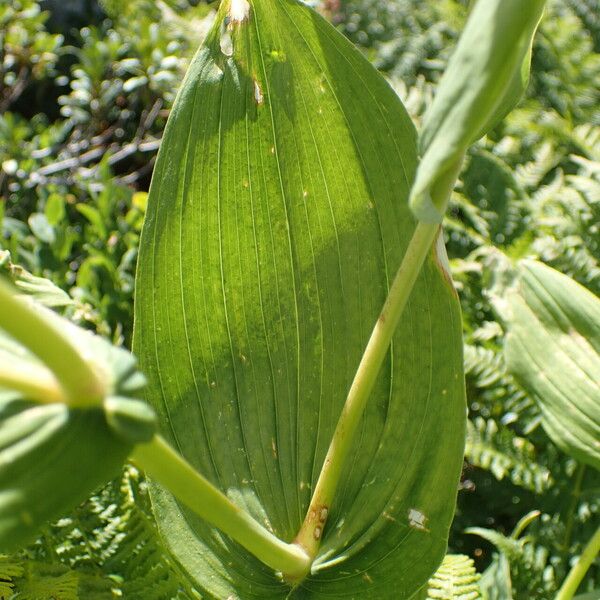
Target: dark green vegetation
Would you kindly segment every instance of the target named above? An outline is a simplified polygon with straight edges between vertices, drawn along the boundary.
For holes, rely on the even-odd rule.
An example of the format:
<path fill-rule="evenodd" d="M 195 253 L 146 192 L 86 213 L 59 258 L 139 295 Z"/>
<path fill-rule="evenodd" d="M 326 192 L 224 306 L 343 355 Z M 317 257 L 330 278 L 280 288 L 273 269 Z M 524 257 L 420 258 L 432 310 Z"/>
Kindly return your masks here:
<path fill-rule="evenodd" d="M 600 290 L 599 248 L 600 186 L 600 120 L 597 84 L 599 76 L 597 2 L 553 3 L 535 45 L 532 82 L 527 99 L 494 133 L 471 149 L 447 222 L 448 247 L 464 310 L 468 395 L 471 414 L 465 469 L 450 550 L 475 555 L 480 571 L 490 562 L 492 547 L 463 531 L 471 525 L 489 529 L 480 533 L 505 553 L 494 560 L 499 570 L 509 561 L 516 598 L 550 598 L 567 572 L 570 562 L 593 532 L 598 516 L 598 474 L 560 453 L 540 426 L 539 408 L 505 371 L 501 349 L 504 335 L 490 301 L 502 261 L 498 249 L 512 258 L 533 255 L 575 278 L 597 295 Z M 70 36 L 68 41 L 47 33 L 33 2 L 21 5 L 30 15 L 10 15 L 18 3 L 0 6 L 0 21 L 10 23 L 3 41 L 5 57 L 1 100 L 5 106 L 1 131 L 2 193 L 5 198 L 2 245 L 12 253 L 2 257 L 5 268 L 14 262 L 67 288 L 76 302 L 66 309 L 103 334 L 130 343 L 132 276 L 150 166 L 174 91 L 195 38 L 205 10 L 145 2 L 129 2 L 127 12 Z M 7 559 L 5 573 L 34 598 L 24 586 L 38 585 L 50 598 L 52 585 L 71 586 L 72 597 L 87 598 L 93 598 L 88 587 L 120 588 L 125 598 L 141 597 L 135 587 L 157 582 L 143 597 L 169 598 L 181 584 L 172 574 L 145 519 L 142 506 L 131 504 L 131 494 L 145 494 L 130 471 L 126 481 L 105 491 L 51 529 L 26 555 Z M 386 70 L 416 119 L 424 110 L 466 13 L 463 2 L 350 3 L 328 6 L 332 18 Z M 508 537 L 520 518 L 533 510 L 541 511 L 516 542 Z M 60 117 L 54 99 L 62 93 Z M 587 584 L 591 590 L 597 573 L 591 572 Z M 141 550 L 132 561 L 131 554 L 139 542 Z"/>

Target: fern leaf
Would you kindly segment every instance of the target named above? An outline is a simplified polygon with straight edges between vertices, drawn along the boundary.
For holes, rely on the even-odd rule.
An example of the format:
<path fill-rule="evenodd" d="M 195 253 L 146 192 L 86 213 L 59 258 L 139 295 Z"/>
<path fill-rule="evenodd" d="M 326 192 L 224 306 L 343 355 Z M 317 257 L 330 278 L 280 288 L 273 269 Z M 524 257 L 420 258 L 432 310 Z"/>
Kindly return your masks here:
<path fill-rule="evenodd" d="M 52 600 L 56 599 L 65 600 L 82 600 L 78 593 L 79 587 L 79 576 L 75 571 L 47 567 L 40 569 L 38 565 L 30 565 L 29 573 L 23 582 L 19 585 L 17 597 L 21 600 Z"/>
<path fill-rule="evenodd" d="M 482 388 L 490 387 L 496 385 L 502 377 L 504 370 L 501 355 L 497 354 L 491 350 L 480 346 L 476 346 L 467 344 L 464 349 L 465 355 L 465 370 L 467 374 L 475 380 L 477 387 Z"/>
<path fill-rule="evenodd" d="M 591 160 L 572 154 L 568 159 L 578 167 L 578 173 L 564 176 L 560 170 L 549 184 L 541 187 L 531 198 L 530 207 L 531 219 L 536 222 L 542 231 L 533 244 L 531 249 L 544 262 L 575 279 L 596 293 L 600 293 L 600 239 L 598 235 L 600 218 L 600 162 Z"/>
<path fill-rule="evenodd" d="M 21 561 L 13 557 L 4 555 L 0 555 L 0 599 L 8 598 L 12 597 L 15 585 L 15 579 L 21 577 L 24 571 L 24 569 Z"/>
<path fill-rule="evenodd" d="M 600 204 L 600 181 L 596 180 L 592 178 L 579 175 L 571 175 L 566 178 L 568 183 L 581 193 L 589 204 Z"/>
<path fill-rule="evenodd" d="M 600 126 L 595 126 L 591 124 L 585 123 L 574 128 L 574 129 L 571 135 L 572 140 L 585 154 L 590 159 L 596 161 L 600 161 Z"/>
<path fill-rule="evenodd" d="M 470 528 L 465 531 L 471 534 L 478 535 L 494 545 L 500 553 L 494 556 L 495 566 L 489 567 L 495 570 L 503 564 L 509 563 L 510 575 L 507 574 L 509 586 L 513 588 L 515 600 L 546 600 L 554 595 L 558 587 L 558 582 L 553 565 L 549 563 L 549 552 L 547 547 L 537 544 L 529 537 L 524 537 L 517 539 L 523 528 L 540 514 L 535 512 L 529 514 L 521 520 L 512 536 L 505 536 L 497 531 L 483 528 Z M 500 596 L 491 597 L 500 600 Z M 483 579 L 487 579 L 486 573 Z"/>
<path fill-rule="evenodd" d="M 464 350 L 465 370 L 469 396 L 480 405 L 489 407 L 488 414 L 498 414 L 497 405 L 502 412 L 501 417 L 502 423 L 507 424 L 518 419 L 526 433 L 532 430 L 537 426 L 539 411 L 537 405 L 518 386 L 512 377 L 507 373 L 501 353 L 489 348 L 479 345 L 465 344 Z"/>
<path fill-rule="evenodd" d="M 529 441 L 516 435 L 506 428 L 499 428 L 494 420 L 486 420 L 479 417 L 474 422 L 468 421 L 466 448 L 465 454 L 468 461 L 474 465 L 489 471 L 499 480 L 509 477 L 515 485 L 540 493 L 551 487 L 553 482 L 550 472 L 546 467 L 535 462 L 535 448 Z"/>
<path fill-rule="evenodd" d="M 427 593 L 423 598 L 429 600 L 476 600 L 482 597 L 478 583 L 480 576 L 476 571 L 473 560 L 467 556 L 463 555 L 446 555 L 441 565 L 429 581 Z"/>
<path fill-rule="evenodd" d="M 521 165 L 517 165 L 515 177 L 522 187 L 530 190 L 538 188 L 541 183 L 548 173 L 559 164 L 563 157 L 561 153 L 558 153 L 551 142 L 545 141 L 536 151 L 533 160 Z"/>
<path fill-rule="evenodd" d="M 596 52 L 600 52 L 600 0 L 567 0 L 567 4 L 571 7 L 572 11 L 578 16 L 584 26 L 590 33 L 594 41 L 594 47 Z"/>
<path fill-rule="evenodd" d="M 164 548 L 154 525 L 147 513 L 149 509 L 143 482 L 135 469 L 127 467 L 121 480 L 107 486 L 75 510 L 73 514 L 49 527 L 43 538 L 26 552 L 29 560 L 24 561 L 24 572 L 13 579 L 7 579 L 12 586 L 9 598 L 13 595 L 20 600 L 110 600 L 117 597 L 130 599 L 159 600 L 192 600 L 200 597 Z M 0 561 L 0 580 L 4 573 Z M 56 595 L 49 594 L 54 590 L 59 590 Z M 44 596 L 42 590 L 49 590 Z"/>

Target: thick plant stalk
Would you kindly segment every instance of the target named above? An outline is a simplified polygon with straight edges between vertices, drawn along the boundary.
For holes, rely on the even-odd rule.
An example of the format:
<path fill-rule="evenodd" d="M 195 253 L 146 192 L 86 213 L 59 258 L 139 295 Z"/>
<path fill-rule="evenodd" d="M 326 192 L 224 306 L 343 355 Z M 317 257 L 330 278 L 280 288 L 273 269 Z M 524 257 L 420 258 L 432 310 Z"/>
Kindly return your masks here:
<path fill-rule="evenodd" d="M 283 542 L 255 520 L 246 512 L 231 502 L 228 498 L 201 475 L 159 436 L 155 436 L 150 443 L 137 445 L 131 457 L 134 462 L 199 516 L 218 528 L 243 546 L 263 562 L 277 571 L 285 574 L 289 579 L 302 578 L 310 569 L 310 558 L 304 550 L 296 545 Z"/>
<path fill-rule="evenodd" d="M 581 494 L 582 484 L 586 468 L 586 464 L 580 464 L 578 468 L 572 493 L 571 494 L 572 498 L 568 514 L 565 531 L 563 546 L 565 551 L 570 548 L 574 525 L 575 516 L 578 504 Z"/>
<path fill-rule="evenodd" d="M 42 361 L 54 375 L 65 393 L 67 403 L 76 406 L 89 406 L 100 403 L 106 392 L 105 385 L 100 375 L 82 354 L 81 350 L 74 346 L 67 334 L 60 328 L 56 322 L 26 299 L 18 295 L 10 285 L 0 279 L 0 327 Z"/>
<path fill-rule="evenodd" d="M 577 590 L 589 568 L 600 552 L 600 526 L 588 543 L 575 565 L 573 566 L 558 593 L 555 600 L 571 600 L 574 596 Z"/>

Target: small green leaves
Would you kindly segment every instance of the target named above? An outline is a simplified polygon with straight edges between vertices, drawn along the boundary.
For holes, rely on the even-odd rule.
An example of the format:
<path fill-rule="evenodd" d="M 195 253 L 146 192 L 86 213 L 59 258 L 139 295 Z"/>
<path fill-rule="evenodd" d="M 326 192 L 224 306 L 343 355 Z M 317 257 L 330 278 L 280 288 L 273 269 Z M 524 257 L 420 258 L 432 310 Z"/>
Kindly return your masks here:
<path fill-rule="evenodd" d="M 441 80 L 434 102 L 426 114 L 420 136 L 420 152 L 422 157 L 410 198 L 411 210 L 420 221 L 441 224 L 446 208 L 447 197 L 438 193 L 438 188 L 446 186 L 445 180 L 454 180 L 454 175 L 460 167 L 464 153 L 470 145 L 496 125 L 512 108 L 522 95 L 528 78 L 532 39 L 543 10 L 545 0 L 485 0 L 476 3 L 455 51 Z"/>
<path fill-rule="evenodd" d="M 507 336 L 505 349 L 508 368 L 522 385 L 538 402 L 542 412 L 542 423 L 549 436 L 561 449 L 584 463 L 600 469 L 600 300 L 572 279 L 536 261 L 527 260 L 520 263 L 516 285 L 506 296 L 495 301 L 506 321 Z"/>
<path fill-rule="evenodd" d="M 29 296 L 34 298 L 46 307 L 55 308 L 64 308 L 68 306 L 72 306 L 74 302 L 66 292 L 47 279 L 35 276 L 23 268 L 12 263 L 10 251 L 0 250 L 0 273 L 5 273 L 18 289 Z"/>

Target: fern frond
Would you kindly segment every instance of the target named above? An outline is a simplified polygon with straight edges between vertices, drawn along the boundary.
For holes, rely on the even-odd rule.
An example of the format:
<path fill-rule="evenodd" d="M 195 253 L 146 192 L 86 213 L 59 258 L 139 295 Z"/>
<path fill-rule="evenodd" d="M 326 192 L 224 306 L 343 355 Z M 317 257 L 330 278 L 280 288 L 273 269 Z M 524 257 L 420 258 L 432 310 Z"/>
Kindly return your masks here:
<path fill-rule="evenodd" d="M 572 139 L 588 158 L 594 161 L 600 161 L 600 127 L 589 123 L 585 123 L 574 128 L 572 135 Z"/>
<path fill-rule="evenodd" d="M 535 253 L 544 262 L 556 269 L 572 277 L 596 294 L 600 294 L 600 263 L 578 236 L 567 236 L 559 240 L 551 236 L 543 236 L 536 240 L 533 246 Z"/>
<path fill-rule="evenodd" d="M 108 485 L 75 510 L 73 514 L 49 527 L 42 539 L 29 550 L 25 576 L 15 580 L 14 593 L 31 595 L 46 586 L 69 584 L 75 595 L 56 595 L 61 600 L 108 600 L 115 598 L 154 600 L 191 600 L 199 597 L 161 542 L 152 519 L 146 514 L 149 509 L 143 481 L 138 471 L 131 467 L 126 467 L 121 480 Z M 40 600 L 50 600 L 51 596 L 40 596 Z"/>
<path fill-rule="evenodd" d="M 79 589 L 79 575 L 74 571 L 58 567 L 52 567 L 47 565 L 41 566 L 35 563 L 29 563 L 27 571 L 27 575 L 19 585 L 17 597 L 20 600 L 52 600 L 58 598 L 62 600 L 80 600 Z"/>
<path fill-rule="evenodd" d="M 530 209 L 532 218 L 539 226 L 541 231 L 531 248 L 538 257 L 551 266 L 572 277 L 596 293 L 600 293 L 600 162 L 591 160 L 572 154 L 568 159 L 580 168 L 577 173 L 565 176 L 559 170 L 553 181 L 539 189 L 530 199 Z"/>
<path fill-rule="evenodd" d="M 463 194 L 455 193 L 451 195 L 449 210 L 453 225 L 446 229 L 459 231 L 469 237 L 476 246 L 487 243 L 490 236 L 490 227 L 480 208 L 471 203 Z M 461 216 L 460 221 L 453 217 L 455 215 Z"/>
<path fill-rule="evenodd" d="M 506 536 L 495 530 L 477 527 L 471 527 L 466 530 L 467 533 L 479 536 L 494 545 L 498 550 L 504 554 L 510 559 L 517 558 L 522 555 L 523 547 L 523 541 Z"/>
<path fill-rule="evenodd" d="M 508 561 L 510 568 L 510 575 L 515 593 L 514 600 L 546 600 L 552 597 L 558 587 L 558 580 L 553 565 L 549 563 L 550 554 L 548 548 L 537 544 L 529 536 L 517 539 L 515 533 L 512 537 L 505 536 L 497 531 L 483 528 L 469 528 L 466 532 L 481 537 L 494 545 L 500 553 L 500 558 L 496 554 L 495 561 L 499 558 Z"/>
<path fill-rule="evenodd" d="M 482 597 L 478 583 L 480 576 L 476 571 L 473 560 L 467 556 L 463 555 L 446 555 L 441 565 L 431 579 L 429 580 L 427 594 L 424 598 L 428 600 L 476 600 Z"/>
<path fill-rule="evenodd" d="M 550 471 L 546 467 L 535 462 L 535 448 L 529 441 L 516 435 L 507 428 L 499 428 L 493 419 L 488 420 L 478 417 L 474 422 L 468 421 L 465 456 L 470 463 L 491 472 L 499 480 L 508 477 L 514 484 L 533 491 L 539 494 L 551 487 L 553 482 Z"/>
<path fill-rule="evenodd" d="M 8 598 L 12 597 L 15 585 L 15 580 L 23 575 L 24 569 L 22 561 L 12 556 L 0 555 L 0 598 Z"/>
<path fill-rule="evenodd" d="M 567 4 L 571 9 L 579 18 L 584 26 L 589 32 L 593 39 L 595 51 L 600 53 L 600 0 L 567 0 Z"/>
<path fill-rule="evenodd" d="M 529 203 L 531 207 L 542 206 L 547 203 L 558 197 L 560 194 L 565 182 L 563 173 L 561 169 L 557 170 L 552 179 L 548 184 L 541 185 L 533 192 Z"/>
<path fill-rule="evenodd" d="M 130 466 L 125 472 L 119 489 L 120 499 L 116 516 L 119 522 L 114 529 L 116 536 L 105 545 L 105 556 L 110 547 L 110 556 L 106 558 L 103 568 L 106 572 L 117 573 L 123 580 L 121 590 L 124 598 L 142 597 L 146 600 L 186 600 L 199 597 L 198 593 L 194 590 L 162 544 L 154 523 L 148 515 L 149 504 L 145 494 L 143 482 L 138 471 Z"/>
<path fill-rule="evenodd" d="M 481 388 L 492 387 L 499 383 L 504 373 L 504 367 L 501 355 L 496 353 L 492 350 L 481 346 L 466 344 L 464 350 L 465 371 L 468 376 L 473 379 L 477 387 Z"/>
<path fill-rule="evenodd" d="M 576 155 L 571 155 L 570 159 L 579 166 L 580 170 L 580 174 L 589 177 L 595 177 L 600 180 L 600 161 L 593 161 L 583 157 Z"/>
<path fill-rule="evenodd" d="M 533 160 L 517 166 L 515 176 L 520 185 L 524 188 L 531 190 L 538 188 L 550 171 L 558 165 L 563 157 L 562 153 L 557 151 L 553 143 L 549 141 L 545 141 L 540 147 L 536 149 Z"/>
<path fill-rule="evenodd" d="M 581 175 L 571 175 L 566 177 L 566 180 L 568 184 L 580 192 L 587 202 L 589 204 L 600 204 L 600 181 L 592 178 Z"/>
<path fill-rule="evenodd" d="M 82 570 L 74 570 L 59 564 L 52 564 L 31 560 L 3 557 L 0 562 L 2 562 L 0 580 L 0 599 L 6 600 L 113 600 L 121 594 L 112 580 L 108 577 L 96 573 L 92 573 Z M 6 570 L 2 567 L 7 564 L 13 564 L 12 576 L 6 577 Z"/>
<path fill-rule="evenodd" d="M 469 150 L 467 161 L 461 177 L 462 183 L 462 192 L 470 201 L 474 205 L 480 209 L 481 215 L 486 222 L 486 228 L 489 232 L 489 240 L 496 245 L 508 245 L 514 239 L 523 233 L 525 229 L 525 206 L 526 192 L 515 175 L 511 166 L 504 158 L 481 144 L 477 144 Z"/>
<path fill-rule="evenodd" d="M 539 413 L 538 407 L 515 382 L 511 375 L 507 373 L 501 352 L 478 344 L 468 344 L 464 344 L 464 359 L 465 373 L 468 389 L 468 397 L 479 405 L 487 407 L 487 414 L 497 414 L 505 425 L 518 419 L 524 432 L 532 430 L 537 425 Z"/>

